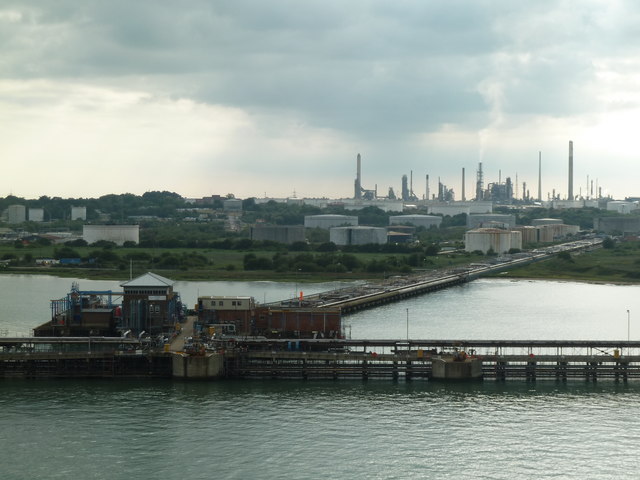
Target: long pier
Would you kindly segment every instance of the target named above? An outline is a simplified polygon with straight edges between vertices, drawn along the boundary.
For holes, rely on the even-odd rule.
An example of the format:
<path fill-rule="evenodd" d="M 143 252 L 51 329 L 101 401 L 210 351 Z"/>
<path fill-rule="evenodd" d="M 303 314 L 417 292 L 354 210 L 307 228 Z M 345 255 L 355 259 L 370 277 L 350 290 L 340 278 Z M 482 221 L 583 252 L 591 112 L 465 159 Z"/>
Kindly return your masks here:
<path fill-rule="evenodd" d="M 0 378 L 133 378 L 149 377 L 170 378 L 172 374 L 171 356 L 163 352 L 155 353 L 143 351 L 144 345 L 136 339 L 113 337 L 0 337 Z"/>
<path fill-rule="evenodd" d="M 302 299 L 290 299 L 266 304 L 275 307 L 297 307 L 332 308 L 339 307 L 343 315 L 347 315 L 363 309 L 372 308 L 388 303 L 402 300 L 409 297 L 423 294 L 451 287 L 488 275 L 547 259 L 562 251 L 575 252 L 589 251 L 601 247 L 602 239 L 595 238 L 588 240 L 584 240 L 567 243 L 529 252 L 503 256 L 490 259 L 486 262 L 467 265 L 443 271 L 435 271 L 421 274 L 398 277 L 393 277 L 382 282 L 371 282 L 312 295 Z"/>
<path fill-rule="evenodd" d="M 531 381 L 538 379 L 553 379 L 563 381 L 578 379 L 593 381 L 604 379 L 623 381 L 640 378 L 640 342 L 614 341 L 572 341 L 438 340 L 370 340 L 322 341 L 302 342 L 239 342 L 225 353 L 225 375 L 230 377 L 249 378 L 295 378 L 302 379 L 325 378 L 358 378 L 470 380 L 479 378 L 499 380 L 520 379 Z M 442 363 L 455 366 L 472 363 L 478 366 L 478 375 L 438 375 L 435 368 Z"/>
<path fill-rule="evenodd" d="M 543 379 L 596 381 L 600 380 L 627 381 L 640 379 L 640 341 L 470 340 L 304 340 L 242 339 L 216 341 L 194 354 L 156 349 L 142 350 L 143 345 L 134 339 L 108 338 L 30 338 L 0 339 L 0 378 L 170 378 L 191 379 L 252 378 L 325 379 L 450 380 L 464 381 L 481 379 L 498 381 L 515 380 L 534 381 Z"/>

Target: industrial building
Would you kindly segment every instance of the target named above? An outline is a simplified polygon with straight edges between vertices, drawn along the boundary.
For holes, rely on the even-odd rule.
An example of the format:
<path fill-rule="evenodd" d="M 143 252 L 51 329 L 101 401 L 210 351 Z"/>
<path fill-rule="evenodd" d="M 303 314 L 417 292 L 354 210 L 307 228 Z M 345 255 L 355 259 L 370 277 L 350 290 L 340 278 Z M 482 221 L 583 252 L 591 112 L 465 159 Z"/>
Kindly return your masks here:
<path fill-rule="evenodd" d="M 11 224 L 15 224 L 22 223 L 26 221 L 26 207 L 23 205 L 10 205 L 5 212 L 7 219 L 7 223 Z"/>
<path fill-rule="evenodd" d="M 93 336 L 118 336 L 117 329 L 122 317 L 122 307 L 113 303 L 115 294 L 111 291 L 80 291 L 78 282 L 73 282 L 71 290 L 66 297 L 61 299 L 51 300 L 51 320 L 39 326 L 34 329 L 34 336 L 42 337 Z"/>
<path fill-rule="evenodd" d="M 594 230 L 609 234 L 636 234 L 640 233 L 640 216 L 632 215 L 626 215 L 628 216 L 604 217 L 594 218 Z"/>
<path fill-rule="evenodd" d="M 91 244 L 101 240 L 113 242 L 120 246 L 121 246 L 128 241 L 136 243 L 139 243 L 139 225 L 83 225 L 83 233 L 82 238 L 89 244 Z"/>
<path fill-rule="evenodd" d="M 428 209 L 428 213 L 434 215 L 453 216 L 461 214 L 479 214 L 492 213 L 493 209 L 493 203 L 490 201 L 477 201 L 475 202 L 455 202 L 429 205 Z"/>
<path fill-rule="evenodd" d="M 257 305 L 253 297 L 209 296 L 198 297 L 198 322 L 214 334 L 252 336 L 262 336 L 272 338 L 335 338 L 341 336 L 341 308 L 314 307 L 308 306 L 301 295 L 298 305 Z"/>
<path fill-rule="evenodd" d="M 442 221 L 442 217 L 438 216 L 413 214 L 415 215 L 389 216 L 389 225 L 411 225 L 417 227 L 431 228 L 432 227 L 439 227 Z"/>
<path fill-rule="evenodd" d="M 598 200 L 553 200 L 549 201 L 543 201 L 541 205 L 545 208 L 556 209 L 570 209 L 593 208 L 599 208 L 599 204 Z"/>
<path fill-rule="evenodd" d="M 305 234 L 304 227 L 300 225 L 290 226 L 257 224 L 251 228 L 250 236 L 252 240 L 263 241 L 270 241 L 287 244 L 291 244 L 295 242 L 305 242 Z"/>
<path fill-rule="evenodd" d="M 252 319 L 255 317 L 255 301 L 253 297 L 237 296 L 200 296 L 198 299 L 198 319 L 201 324 L 214 328 L 219 333 L 237 333 L 245 335 L 251 334 Z"/>
<path fill-rule="evenodd" d="M 174 281 L 156 274 L 149 272 L 122 284 L 123 289 L 122 322 L 121 329 L 128 330 L 139 335 L 142 331 L 153 335 L 176 330 L 176 324 L 182 323 L 184 313 L 179 294 L 173 290 Z"/>
<path fill-rule="evenodd" d="M 347 227 L 334 227 L 330 229 L 330 241 L 337 245 L 353 245 L 376 244 L 383 244 L 387 243 L 387 232 L 385 228 L 360 226 L 351 226 Z"/>
<path fill-rule="evenodd" d="M 485 254 L 490 251 L 500 254 L 509 252 L 510 249 L 522 249 L 522 236 L 520 231 L 516 231 L 488 228 L 479 228 L 465 233 L 464 239 L 465 243 L 465 251 L 471 252 L 476 251 L 481 251 Z"/>
<path fill-rule="evenodd" d="M 223 202 L 223 210 L 230 213 L 237 212 L 242 212 L 243 208 L 243 206 L 242 208 L 243 203 L 241 199 L 237 199 L 233 198 L 231 199 L 225 199 Z"/>
<path fill-rule="evenodd" d="M 358 226 L 358 217 L 354 216 L 331 214 L 326 214 L 322 215 L 310 215 L 304 217 L 304 228 L 311 228 L 330 229 L 331 227 L 346 226 Z"/>
<path fill-rule="evenodd" d="M 470 229 L 485 227 L 489 224 L 493 225 L 500 224 L 505 225 L 505 228 L 513 228 L 516 224 L 516 216 L 513 214 L 471 214 L 467 216 L 467 228 Z"/>
<path fill-rule="evenodd" d="M 173 281 L 156 274 L 149 272 L 121 285 L 123 292 L 103 291 L 83 291 L 75 281 L 72 285 L 71 292 L 64 298 L 51 301 L 51 320 L 34 329 L 34 336 L 120 336 L 127 333 L 137 336 L 144 334 L 161 334 L 175 331 L 176 325 L 182 322 L 184 317 L 184 310 L 178 293 L 173 291 Z M 122 303 L 115 303 L 116 298 L 121 299 Z"/>
<path fill-rule="evenodd" d="M 606 207 L 607 211 L 614 211 L 620 214 L 628 214 L 640 208 L 640 202 L 616 201 L 608 201 Z"/>

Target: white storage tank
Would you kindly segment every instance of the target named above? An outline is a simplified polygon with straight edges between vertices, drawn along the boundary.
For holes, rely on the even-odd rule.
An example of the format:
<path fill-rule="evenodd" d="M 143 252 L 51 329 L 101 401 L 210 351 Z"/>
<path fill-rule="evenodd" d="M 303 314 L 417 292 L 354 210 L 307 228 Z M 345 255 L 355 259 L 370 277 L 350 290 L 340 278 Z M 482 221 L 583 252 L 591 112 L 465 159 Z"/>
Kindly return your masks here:
<path fill-rule="evenodd" d="M 44 209 L 40 208 L 29 208 L 28 212 L 29 220 L 29 221 L 34 222 L 43 222 L 44 220 Z"/>
<path fill-rule="evenodd" d="M 442 217 L 438 216 L 430 215 L 426 215 L 414 214 L 416 215 L 411 215 L 389 216 L 389 225 L 411 225 L 417 227 L 422 227 L 426 228 L 435 227 L 439 227 L 442 221 Z"/>
<path fill-rule="evenodd" d="M 6 211 L 7 223 L 11 224 L 15 224 L 22 223 L 26 221 L 26 213 L 27 211 L 25 205 L 10 205 Z"/>
<path fill-rule="evenodd" d="M 312 215 L 304 217 L 304 226 L 307 228 L 313 228 L 330 229 L 331 227 L 346 226 L 358 226 L 358 216 L 352 216 L 333 214 L 325 214 L 323 215 Z"/>
<path fill-rule="evenodd" d="M 330 229 L 330 241 L 337 245 L 352 245 L 377 244 L 383 244 L 387 243 L 387 232 L 385 228 L 360 226 L 352 226 L 348 227 L 334 227 Z"/>
<path fill-rule="evenodd" d="M 471 230 L 465 233 L 465 250 L 471 252 L 478 250 L 486 254 L 491 250 L 497 254 L 506 253 L 511 249 L 522 249 L 522 235 L 520 231 L 515 231 L 487 228 L 478 228 L 480 229 Z"/>
<path fill-rule="evenodd" d="M 89 244 L 102 240 L 113 242 L 120 246 L 122 246 L 125 242 L 130 241 L 135 243 L 139 243 L 139 225 L 83 225 L 83 234 L 82 238 Z"/>
<path fill-rule="evenodd" d="M 82 206 L 72 206 L 71 209 L 71 220 L 80 220 L 85 221 L 87 216 L 86 213 L 86 207 Z"/>
<path fill-rule="evenodd" d="M 503 224 L 508 226 L 508 228 L 516 227 L 516 219 L 515 215 L 511 214 L 471 214 L 467 216 L 467 228 L 470 229 L 485 227 L 488 224 L 495 222 Z"/>

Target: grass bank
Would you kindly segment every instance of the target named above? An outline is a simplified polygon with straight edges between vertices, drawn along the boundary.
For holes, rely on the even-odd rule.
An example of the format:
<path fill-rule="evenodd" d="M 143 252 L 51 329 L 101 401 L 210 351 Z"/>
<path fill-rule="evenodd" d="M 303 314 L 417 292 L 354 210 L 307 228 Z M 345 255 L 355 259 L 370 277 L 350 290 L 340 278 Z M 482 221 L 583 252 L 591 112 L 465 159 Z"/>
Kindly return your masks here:
<path fill-rule="evenodd" d="M 603 248 L 592 252 L 567 255 L 561 254 L 544 261 L 531 264 L 524 267 L 513 269 L 499 274 L 500 277 L 517 278 L 549 279 L 560 280 L 611 283 L 632 284 L 640 283 L 640 241 L 618 243 L 615 248 L 607 249 Z"/>
<path fill-rule="evenodd" d="M 93 247 L 73 247 L 74 256 L 85 258 L 97 258 L 101 264 L 36 266 L 35 260 L 41 258 L 54 258 L 57 247 L 36 245 L 20 248 L 5 244 L 0 246 L 0 258 L 14 258 L 12 264 L 0 269 L 0 273 L 53 275 L 59 277 L 115 280 L 128 279 L 131 267 L 134 277 L 150 270 L 174 280 L 209 281 L 223 280 L 236 281 L 252 281 L 309 282 L 344 281 L 367 279 L 381 279 L 393 275 L 400 275 L 418 271 L 447 268 L 478 261 L 485 257 L 466 253 L 446 254 L 434 256 L 415 258 L 416 254 L 396 253 L 291 252 L 287 251 L 247 250 L 132 248 L 119 248 L 101 249 Z M 271 268 L 245 268 L 245 257 L 248 253 L 259 259 L 266 259 Z M 412 268 L 408 262 L 411 256 L 419 264 Z"/>

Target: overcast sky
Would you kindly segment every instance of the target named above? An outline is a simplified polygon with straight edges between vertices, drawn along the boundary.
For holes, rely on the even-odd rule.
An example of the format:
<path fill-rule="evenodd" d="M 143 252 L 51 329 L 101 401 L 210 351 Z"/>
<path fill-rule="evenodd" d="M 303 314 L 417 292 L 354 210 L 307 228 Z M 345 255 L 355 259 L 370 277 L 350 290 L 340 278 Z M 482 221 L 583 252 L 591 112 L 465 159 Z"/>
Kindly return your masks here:
<path fill-rule="evenodd" d="M 425 190 L 425 175 L 429 173 L 431 192 L 436 190 L 438 177 L 461 197 L 461 168 L 466 168 L 466 197 L 473 196 L 477 164 L 482 161 L 486 183 L 518 177 L 518 193 L 522 196 L 522 182 L 537 197 L 538 151 L 542 152 L 543 198 L 553 190 L 566 197 L 568 142 L 574 140 L 574 192 L 587 194 L 587 177 L 613 197 L 640 196 L 640 28 L 640 1 L 395 0 L 391 1 L 343 0 L 194 0 L 182 1 L 108 0 L 0 0 L 0 155 L 3 167 L 0 177 L 0 195 L 94 197 L 105 194 L 169 189 L 188 198 L 231 193 L 240 196 L 352 197 L 357 153 L 362 155 L 362 185 L 385 194 L 391 185 L 398 193 L 402 175 L 413 171 L 414 191 L 421 197 Z"/>

